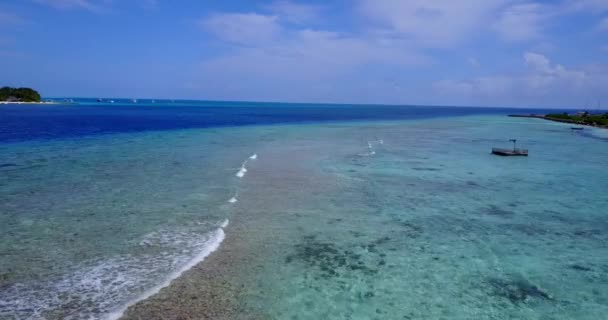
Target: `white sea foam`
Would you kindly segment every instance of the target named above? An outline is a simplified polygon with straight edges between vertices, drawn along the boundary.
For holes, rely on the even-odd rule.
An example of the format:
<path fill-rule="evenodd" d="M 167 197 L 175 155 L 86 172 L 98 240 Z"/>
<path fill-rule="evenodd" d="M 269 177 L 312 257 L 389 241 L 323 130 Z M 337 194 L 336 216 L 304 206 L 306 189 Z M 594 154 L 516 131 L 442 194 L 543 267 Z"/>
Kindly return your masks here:
<path fill-rule="evenodd" d="M 368 145 L 370 148 L 373 147 L 374 144 L 378 144 L 382 145 L 384 144 L 384 140 L 382 139 L 377 139 L 379 140 L 369 141 L 368 140 Z"/>
<path fill-rule="evenodd" d="M 245 160 L 242 164 L 239 170 L 236 174 L 237 177 L 242 178 L 244 177 L 247 172 L 247 168 L 246 167 L 248 160 Z"/>
<path fill-rule="evenodd" d="M 176 270 L 171 273 L 159 284 L 147 290 L 142 294 L 116 310 L 109 313 L 105 318 L 107 320 L 115 320 L 120 318 L 129 307 L 158 293 L 163 288 L 168 286 L 174 280 L 180 276 L 185 272 L 204 260 L 208 256 L 212 253 L 217 250 L 225 238 L 225 234 L 223 228 L 227 227 L 230 221 L 226 219 L 214 233 L 209 238 L 200 252 L 186 263 Z"/>
<path fill-rule="evenodd" d="M 106 319 L 111 320 L 119 318 L 129 306 L 153 295 L 187 270 L 203 260 L 219 247 L 225 236 L 223 228 L 228 225 L 228 219 L 219 224 L 217 229 L 201 237 L 201 233 L 190 230 L 170 230 L 153 232 L 145 236 L 139 243 L 144 251 L 152 249 L 153 253 L 146 253 L 135 255 L 124 255 L 116 257 L 90 261 L 75 267 L 73 271 L 57 278 L 51 278 L 47 281 L 23 282 L 0 289 L 0 319 L 18 319 L 41 320 L 58 311 L 62 319 Z M 149 288 L 141 293 L 143 288 Z"/>
<path fill-rule="evenodd" d="M 374 149 L 374 144 L 384 144 L 384 142 L 381 138 L 380 140 L 370 141 L 368 141 L 367 146 L 368 151 L 367 153 L 359 154 L 357 155 L 367 157 L 375 155 L 376 153 Z"/>
<path fill-rule="evenodd" d="M 369 157 L 375 155 L 375 151 L 371 150 L 365 153 L 363 153 L 357 154 L 357 155 L 361 157 Z"/>
<path fill-rule="evenodd" d="M 257 154 L 253 154 L 246 160 L 242 163 L 241 167 L 237 173 L 236 174 L 237 177 L 242 178 L 244 177 L 247 172 L 247 170 L 246 166 L 248 162 L 248 160 L 255 160 L 258 158 Z"/>
<path fill-rule="evenodd" d="M 220 225 L 221 228 L 226 228 L 229 224 L 229 220 L 227 219 L 225 219 Z"/>
<path fill-rule="evenodd" d="M 240 168 L 240 169 L 236 174 L 237 177 L 239 178 L 243 178 L 245 175 L 247 171 L 247 170 L 244 165 Z"/>

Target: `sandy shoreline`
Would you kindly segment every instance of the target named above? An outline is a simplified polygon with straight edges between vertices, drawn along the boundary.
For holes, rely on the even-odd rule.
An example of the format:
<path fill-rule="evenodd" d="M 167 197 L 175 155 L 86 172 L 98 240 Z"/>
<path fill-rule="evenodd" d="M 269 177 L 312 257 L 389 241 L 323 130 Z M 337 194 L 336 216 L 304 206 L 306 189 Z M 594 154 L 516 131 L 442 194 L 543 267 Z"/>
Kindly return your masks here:
<path fill-rule="evenodd" d="M 163 288 L 156 294 L 129 307 L 119 320 L 129 320 L 203 319 L 216 320 L 241 319 L 267 319 L 247 306 L 247 298 L 255 292 L 258 288 L 255 277 L 260 270 L 264 270 L 265 259 L 272 255 L 268 250 L 273 237 L 266 234 L 261 234 L 256 231 L 264 230 L 257 223 L 263 224 L 267 217 L 261 217 L 259 211 L 239 207 L 229 225 L 225 230 L 225 238 L 218 249 L 212 253 L 204 260 L 185 272 L 168 286 Z"/>
<path fill-rule="evenodd" d="M 238 253 L 243 249 L 238 246 L 237 232 L 238 226 L 231 226 L 226 229 L 227 236 L 220 248 L 211 254 L 202 262 L 187 271 L 158 293 L 147 299 L 143 300 L 128 308 L 121 319 L 233 319 L 236 312 L 240 286 L 235 275 L 239 273 L 239 266 L 248 264 L 246 260 Z"/>
<path fill-rule="evenodd" d="M 129 307 L 119 320 L 162 319 L 236 319 L 241 310 L 239 303 L 242 299 L 245 289 L 249 287 L 244 276 L 249 274 L 259 257 L 261 243 L 247 238 L 251 235 L 251 224 L 246 223 L 252 213 L 241 206 L 239 201 L 235 206 L 234 217 L 230 217 L 230 224 L 224 229 L 225 237 L 218 249 L 213 252 L 201 262 L 185 272 L 156 294 Z"/>
<path fill-rule="evenodd" d="M 259 297 L 271 294 L 260 280 L 260 274 L 268 274 L 268 268 L 279 261 L 283 264 L 284 258 L 279 252 L 292 241 L 295 235 L 293 229 L 270 227 L 278 225 L 287 226 L 283 223 L 294 218 L 294 209 L 314 205 L 315 201 L 297 196 L 288 188 L 281 188 L 279 181 L 289 181 L 296 187 L 308 190 L 324 191 L 315 183 L 328 177 L 321 177 L 312 169 L 319 158 L 313 153 L 297 148 L 279 148 L 273 146 L 259 151 L 261 158 L 250 168 L 249 172 L 242 182 L 244 197 L 237 202 L 230 217 L 230 224 L 225 230 L 225 238 L 218 249 L 211 254 L 202 262 L 185 272 L 157 294 L 128 308 L 120 320 L 161 319 L 268 319 L 268 306 L 259 306 Z M 300 162 L 284 161 L 291 158 L 299 158 Z M 289 194 L 291 198 L 289 202 L 284 201 Z M 310 174 L 302 174 L 303 170 Z"/>

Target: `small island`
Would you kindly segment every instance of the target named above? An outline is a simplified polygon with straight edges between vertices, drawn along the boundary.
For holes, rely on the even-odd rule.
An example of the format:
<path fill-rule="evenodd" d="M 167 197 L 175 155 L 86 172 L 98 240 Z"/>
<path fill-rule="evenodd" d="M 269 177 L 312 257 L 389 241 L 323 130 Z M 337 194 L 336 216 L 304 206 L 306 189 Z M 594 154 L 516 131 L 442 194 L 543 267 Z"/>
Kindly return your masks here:
<path fill-rule="evenodd" d="M 559 122 L 598 127 L 603 128 L 608 128 L 608 112 L 604 113 L 591 113 L 586 111 L 583 111 L 572 114 L 565 112 L 564 113 L 548 114 L 544 115 L 540 114 L 518 115 L 509 115 L 512 117 L 527 117 L 536 118 Z"/>
<path fill-rule="evenodd" d="M 35 90 L 30 88 L 22 88 L 2 87 L 0 90 L 0 103 L 8 104 L 9 103 L 41 103 L 41 97 L 39 93 Z"/>

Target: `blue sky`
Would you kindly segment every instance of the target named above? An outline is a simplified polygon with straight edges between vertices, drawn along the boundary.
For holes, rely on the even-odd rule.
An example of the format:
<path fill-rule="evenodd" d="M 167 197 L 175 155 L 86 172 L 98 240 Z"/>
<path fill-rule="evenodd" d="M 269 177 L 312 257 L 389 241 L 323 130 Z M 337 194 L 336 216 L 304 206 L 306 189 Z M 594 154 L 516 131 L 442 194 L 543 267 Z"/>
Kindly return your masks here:
<path fill-rule="evenodd" d="M 321 1 L 179 0 L 3 0 L 0 4 L 0 85 L 32 86 L 47 96 L 185 98 L 189 99 L 311 102 L 560 107 L 580 108 L 601 102 L 608 106 L 608 0 L 521 1 L 517 0 L 353 0 Z"/>

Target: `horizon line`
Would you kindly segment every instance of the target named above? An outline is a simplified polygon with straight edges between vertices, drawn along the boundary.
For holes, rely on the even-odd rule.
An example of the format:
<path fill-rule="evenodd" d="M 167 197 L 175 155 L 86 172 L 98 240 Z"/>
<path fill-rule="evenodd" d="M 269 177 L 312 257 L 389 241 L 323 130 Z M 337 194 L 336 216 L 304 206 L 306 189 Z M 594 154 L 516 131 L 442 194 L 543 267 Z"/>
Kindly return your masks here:
<path fill-rule="evenodd" d="M 553 110 L 557 109 L 562 110 L 595 110 L 600 111 L 604 109 L 600 109 L 568 107 L 526 106 L 492 106 L 470 105 L 451 105 L 429 104 L 407 104 L 385 103 L 355 103 L 333 102 L 299 102 L 277 101 L 243 100 L 226 100 L 174 98 L 136 98 L 132 97 L 128 98 L 122 97 L 88 97 L 66 96 L 58 96 L 54 97 L 43 97 L 42 100 L 55 99 L 87 99 L 94 100 L 98 99 L 111 100 L 132 100 L 165 101 L 185 101 L 208 102 L 221 102 L 244 103 L 278 104 L 305 105 L 327 105 L 346 106 L 350 105 L 359 106 L 378 106 L 401 107 L 434 107 L 457 108 L 478 108 L 501 109 L 532 109 Z"/>

